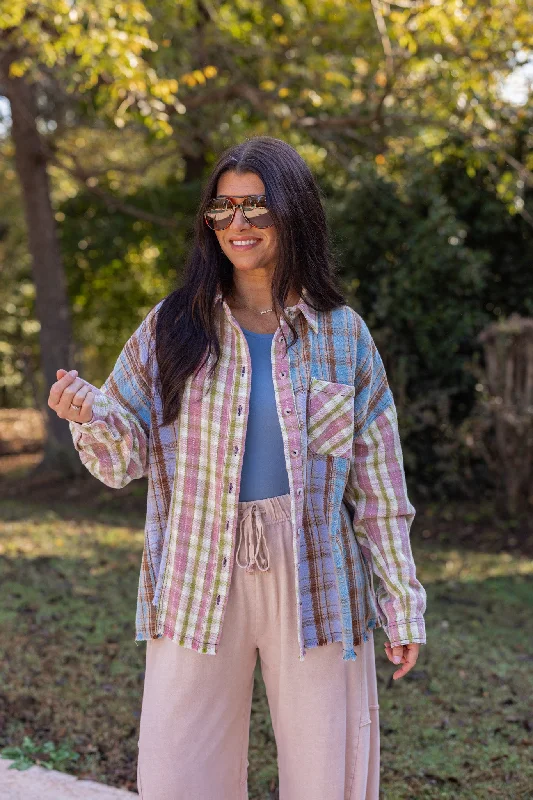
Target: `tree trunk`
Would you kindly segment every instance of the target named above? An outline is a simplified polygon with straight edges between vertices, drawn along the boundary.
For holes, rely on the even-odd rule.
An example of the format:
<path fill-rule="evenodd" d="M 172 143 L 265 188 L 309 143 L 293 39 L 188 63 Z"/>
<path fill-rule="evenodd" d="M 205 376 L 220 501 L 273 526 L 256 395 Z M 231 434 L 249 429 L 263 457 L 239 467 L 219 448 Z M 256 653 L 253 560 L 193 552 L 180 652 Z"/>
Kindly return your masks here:
<path fill-rule="evenodd" d="M 75 366 L 72 362 L 73 348 L 69 306 L 64 269 L 60 252 L 53 209 L 51 202 L 46 153 L 37 126 L 37 109 L 35 99 L 35 88 L 23 78 L 10 78 L 4 73 L 2 83 L 11 105 L 12 125 L 12 138 L 14 143 L 16 168 L 22 191 L 36 294 L 36 314 L 40 324 L 41 365 L 44 378 L 44 391 L 38 400 L 47 422 L 47 434 L 43 459 L 35 469 L 39 474 L 57 470 L 65 475 L 79 474 L 81 461 L 73 446 L 67 421 L 59 418 L 47 403 L 50 387 L 57 380 L 56 373 L 57 368 L 71 369 Z"/>

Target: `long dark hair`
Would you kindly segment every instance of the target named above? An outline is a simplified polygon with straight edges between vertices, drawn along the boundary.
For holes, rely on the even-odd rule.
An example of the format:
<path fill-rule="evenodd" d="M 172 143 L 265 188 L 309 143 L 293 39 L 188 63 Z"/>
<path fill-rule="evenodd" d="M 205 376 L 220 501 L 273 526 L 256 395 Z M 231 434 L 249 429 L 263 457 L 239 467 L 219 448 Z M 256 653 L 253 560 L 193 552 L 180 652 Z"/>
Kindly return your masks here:
<path fill-rule="evenodd" d="M 233 289 L 233 265 L 221 249 L 215 234 L 204 222 L 203 214 L 210 199 L 216 196 L 219 177 L 228 170 L 238 173 L 254 172 L 264 183 L 267 203 L 275 223 L 278 239 L 278 259 L 272 279 L 272 293 L 276 312 L 285 319 L 296 341 L 298 333 L 284 313 L 285 301 L 291 289 L 299 293 L 306 289 L 308 305 L 319 311 L 328 311 L 346 303 L 335 277 L 338 269 L 331 252 L 329 237 L 320 191 L 309 168 L 297 151 L 284 141 L 266 136 L 256 136 L 229 148 L 221 155 L 205 185 L 195 223 L 194 243 L 186 266 L 184 284 L 165 298 L 158 312 L 155 331 L 157 360 L 163 409 L 163 424 L 169 424 L 178 418 L 185 381 L 205 364 L 212 353 L 215 357 L 211 374 L 219 360 L 221 350 L 214 317 L 214 302 L 217 291 L 221 290 L 224 297 Z"/>

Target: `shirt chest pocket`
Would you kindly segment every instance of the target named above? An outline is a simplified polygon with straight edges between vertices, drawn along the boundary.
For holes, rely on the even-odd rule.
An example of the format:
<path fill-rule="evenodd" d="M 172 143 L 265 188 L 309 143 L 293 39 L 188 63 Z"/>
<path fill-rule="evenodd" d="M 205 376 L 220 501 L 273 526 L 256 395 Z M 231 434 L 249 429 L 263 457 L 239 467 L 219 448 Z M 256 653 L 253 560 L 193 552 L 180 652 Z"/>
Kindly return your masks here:
<path fill-rule="evenodd" d="M 351 458 L 354 427 L 354 406 L 355 386 L 347 384 L 327 381 L 312 377 L 307 398 L 307 424 L 308 448 L 313 452 L 320 455 L 327 455 L 347 458 Z"/>

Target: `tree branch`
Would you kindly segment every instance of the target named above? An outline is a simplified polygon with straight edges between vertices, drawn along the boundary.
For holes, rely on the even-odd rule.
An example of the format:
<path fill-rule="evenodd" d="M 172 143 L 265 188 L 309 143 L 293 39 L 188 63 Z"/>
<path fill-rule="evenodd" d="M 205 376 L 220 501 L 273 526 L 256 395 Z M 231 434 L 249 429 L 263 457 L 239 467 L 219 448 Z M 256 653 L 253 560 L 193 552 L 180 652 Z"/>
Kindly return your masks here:
<path fill-rule="evenodd" d="M 387 30 L 386 25 L 380 6 L 380 0 L 371 0 L 372 11 L 381 40 L 383 50 L 385 57 L 386 73 L 390 78 L 394 73 L 394 65 L 391 42 Z"/>
<path fill-rule="evenodd" d="M 132 217 L 170 229 L 177 229 L 178 225 L 174 220 L 162 217 L 139 208 L 129 203 L 123 201 L 107 192 L 97 185 L 91 182 L 92 175 L 84 170 L 75 156 L 69 154 L 76 166 L 73 168 L 61 161 L 55 154 L 50 155 L 50 161 L 60 168 L 66 171 L 80 183 L 89 191 L 97 197 L 112 211 L 117 210 Z"/>
<path fill-rule="evenodd" d="M 76 168 L 81 170 L 81 173 L 87 176 L 85 180 L 106 176 L 110 171 L 119 172 L 125 174 L 142 175 L 154 165 L 167 158 L 183 155 L 181 147 L 177 147 L 167 152 L 157 154 L 139 166 L 134 166 L 130 164 L 112 164 L 100 169 L 92 169 L 88 171 L 81 167 L 79 159 L 71 152 L 64 149 L 54 148 L 54 151 L 57 156 L 70 158 L 76 164 Z M 62 168 L 66 168 L 66 164 L 62 164 Z"/>

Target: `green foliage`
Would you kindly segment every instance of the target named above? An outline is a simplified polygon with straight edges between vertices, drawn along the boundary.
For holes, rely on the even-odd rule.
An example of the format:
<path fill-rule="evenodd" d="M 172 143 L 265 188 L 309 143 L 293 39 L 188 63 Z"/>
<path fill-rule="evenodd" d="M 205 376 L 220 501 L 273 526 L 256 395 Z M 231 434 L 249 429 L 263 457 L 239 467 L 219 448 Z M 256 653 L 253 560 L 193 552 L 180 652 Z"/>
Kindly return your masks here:
<path fill-rule="evenodd" d="M 411 162 L 409 172 L 404 172 L 401 185 L 378 175 L 372 166 L 361 166 L 356 179 L 328 192 L 328 208 L 350 302 L 368 322 L 383 358 L 401 418 L 401 428 L 406 449 L 406 462 L 416 481 L 417 490 L 435 495 L 464 491 L 468 454 L 456 431 L 476 402 L 476 380 L 471 363 L 481 357 L 481 348 L 474 339 L 479 331 L 495 317 L 514 312 L 530 314 L 533 307 L 533 282 L 527 268 L 533 256 L 533 231 L 522 218 L 510 216 L 503 202 L 492 194 L 484 170 L 469 178 L 462 161 L 451 154 L 437 169 L 426 157 Z M 479 490 L 479 475 L 472 476 Z"/>
<path fill-rule="evenodd" d="M 521 215 L 509 213 L 504 199 L 496 195 L 493 172 L 483 167 L 472 171 L 469 161 L 469 155 L 463 151 L 456 156 L 452 150 L 440 164 L 437 172 L 440 189 L 454 209 L 459 222 L 464 225 L 466 232 L 465 243 L 471 250 L 487 252 L 489 259 L 486 266 L 483 289 L 479 295 L 479 307 L 487 316 L 487 321 L 514 313 L 533 317 L 533 228 Z M 524 192 L 525 207 L 530 215 L 533 209 L 532 194 L 529 190 Z"/>
<path fill-rule="evenodd" d="M 39 332 L 40 326 L 35 314 L 35 291 L 26 241 L 26 235 L 21 204 L 15 172 L 10 161 L 0 159 L 0 249 L 0 405 L 4 407 L 36 406 L 38 399 L 34 378 L 39 372 Z"/>
<path fill-rule="evenodd" d="M 151 308 L 177 284 L 191 239 L 191 228 L 199 197 L 199 185 L 194 183 L 185 185 L 168 176 L 164 184 L 151 187 L 142 187 L 130 196 L 121 198 L 141 210 L 153 211 L 158 209 L 176 222 L 176 229 L 168 229 L 140 219 L 135 220 L 119 210 L 110 210 L 87 191 L 62 204 L 59 213 L 65 217 L 60 231 L 77 341 L 84 347 L 83 358 L 86 380 L 102 382 L 110 371 L 117 355 L 117 343 L 124 343 Z"/>
<path fill-rule="evenodd" d="M 44 4 L 35 3 L 30 0 L 4 0 L 0 17 L 0 30 L 4 30 L 4 40 L 12 49 L 14 56 L 10 64 L 9 73 L 12 78 L 26 77 L 35 83 L 47 84 L 52 76 L 59 80 L 61 92 L 79 102 L 84 93 L 91 93 L 93 108 L 99 115 L 113 117 L 118 128 L 124 125 L 122 111 L 134 103 L 140 114 L 150 115 L 151 125 L 166 135 L 170 132 L 166 115 L 162 115 L 158 97 L 164 96 L 170 102 L 175 101 L 176 81 L 161 80 L 146 58 L 159 47 L 150 36 L 149 26 L 153 17 L 142 0 L 101 0 L 96 4 L 91 0 L 81 0 L 74 5 L 66 0 L 49 0 Z"/>
<path fill-rule="evenodd" d="M 363 310 L 373 327 L 377 328 L 393 373 L 403 354 L 410 353 L 409 363 L 404 366 L 404 381 L 408 383 L 416 376 L 418 390 L 426 391 L 429 383 L 438 387 L 455 383 L 456 371 L 454 357 L 462 341 L 471 335 L 481 321 L 476 313 L 477 297 L 484 283 L 484 267 L 489 255 L 473 251 L 464 244 L 466 232 L 439 188 L 437 177 L 430 164 L 426 169 L 408 177 L 402 193 L 395 184 L 376 175 L 373 169 L 361 169 L 358 179 L 351 182 L 331 202 L 332 225 L 338 239 L 342 239 L 342 258 L 346 266 L 345 277 L 354 289 L 354 300 Z"/>
<path fill-rule="evenodd" d="M 79 759 L 80 755 L 65 745 L 56 746 L 53 741 L 46 741 L 42 746 L 34 742 L 30 736 L 24 736 L 20 746 L 5 747 L 0 752 L 0 757 L 13 760 L 9 768 L 25 771 L 36 764 L 50 770 L 67 771 L 72 768 L 72 762 Z"/>

